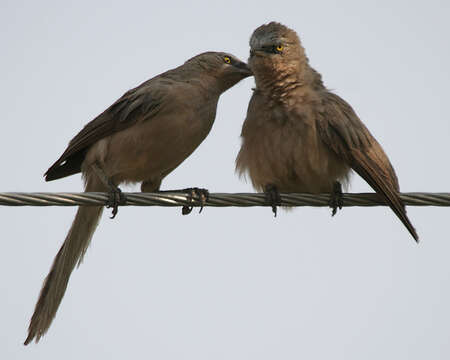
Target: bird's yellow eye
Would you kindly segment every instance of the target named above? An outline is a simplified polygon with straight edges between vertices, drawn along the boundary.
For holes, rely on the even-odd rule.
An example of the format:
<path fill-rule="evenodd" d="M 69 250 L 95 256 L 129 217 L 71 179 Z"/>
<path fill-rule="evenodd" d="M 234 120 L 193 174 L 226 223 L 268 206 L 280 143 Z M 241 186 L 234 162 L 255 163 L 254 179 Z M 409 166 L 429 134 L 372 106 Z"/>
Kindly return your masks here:
<path fill-rule="evenodd" d="M 224 58 L 224 62 L 228 64 L 232 63 L 231 62 L 231 61 L 230 57 L 226 56 Z"/>
<path fill-rule="evenodd" d="M 276 48 L 277 51 L 280 52 L 284 49 L 283 45 L 278 45 Z"/>

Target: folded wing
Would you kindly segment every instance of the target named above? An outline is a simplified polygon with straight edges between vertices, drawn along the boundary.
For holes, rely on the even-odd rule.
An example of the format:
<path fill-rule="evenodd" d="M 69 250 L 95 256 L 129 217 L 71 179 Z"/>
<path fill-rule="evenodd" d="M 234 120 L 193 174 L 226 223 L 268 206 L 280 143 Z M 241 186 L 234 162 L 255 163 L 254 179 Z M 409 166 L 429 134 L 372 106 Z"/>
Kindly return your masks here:
<path fill-rule="evenodd" d="M 47 171 L 44 175 L 46 181 L 50 181 L 71 175 L 81 171 L 81 165 L 88 150 L 93 144 L 100 140 L 117 132 L 125 129 L 133 125 L 138 122 L 146 120 L 152 117 L 157 113 L 163 97 L 164 93 L 161 88 L 152 84 L 152 79 L 126 93 L 107 109 L 84 127 L 70 142 L 67 148 L 61 156 Z"/>
<path fill-rule="evenodd" d="M 345 161 L 383 198 L 409 231 L 415 240 L 419 239 L 417 233 L 406 214 L 405 206 L 399 196 L 399 186 L 396 174 L 387 156 L 379 144 L 360 120 L 349 104 L 335 94 L 328 92 L 324 92 L 323 108 L 317 119 L 317 127 L 321 138 L 329 148 Z"/>

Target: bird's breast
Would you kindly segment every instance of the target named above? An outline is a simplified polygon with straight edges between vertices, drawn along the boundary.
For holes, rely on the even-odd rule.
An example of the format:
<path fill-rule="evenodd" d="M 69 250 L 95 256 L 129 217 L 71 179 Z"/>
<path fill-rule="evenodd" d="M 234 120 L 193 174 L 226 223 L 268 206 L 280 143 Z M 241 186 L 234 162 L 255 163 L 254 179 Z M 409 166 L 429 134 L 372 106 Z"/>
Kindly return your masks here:
<path fill-rule="evenodd" d="M 237 168 L 242 173 L 247 173 L 256 189 L 263 190 L 266 185 L 274 185 L 282 192 L 301 192 L 318 193 L 331 191 L 334 181 L 344 178 L 349 170 L 348 166 L 338 159 L 322 142 L 318 135 L 313 111 L 307 107 L 290 110 L 280 107 L 265 110 L 264 117 L 249 115 L 245 125 L 246 129 L 243 133 L 243 144 L 237 160 Z"/>

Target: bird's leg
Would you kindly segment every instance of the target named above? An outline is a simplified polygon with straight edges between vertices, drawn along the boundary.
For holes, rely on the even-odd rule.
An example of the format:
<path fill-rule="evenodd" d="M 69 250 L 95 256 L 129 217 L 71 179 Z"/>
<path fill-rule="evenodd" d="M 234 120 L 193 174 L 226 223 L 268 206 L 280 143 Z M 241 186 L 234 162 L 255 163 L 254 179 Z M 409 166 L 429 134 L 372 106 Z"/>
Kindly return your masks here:
<path fill-rule="evenodd" d="M 109 196 L 108 201 L 106 205 L 107 208 L 112 208 L 112 214 L 111 219 L 114 219 L 118 212 L 118 205 L 124 205 L 126 201 L 126 198 L 119 187 L 116 186 L 110 178 L 106 176 L 106 175 L 100 166 L 96 163 L 90 165 L 94 171 L 99 178 L 105 186 L 109 188 Z"/>
<path fill-rule="evenodd" d="M 199 213 L 201 213 L 203 209 L 204 205 L 205 205 L 209 198 L 209 192 L 207 189 L 194 187 L 192 188 L 188 188 L 180 190 L 171 190 L 157 191 L 160 192 L 169 192 L 182 193 L 187 194 L 188 201 L 193 204 L 195 200 L 200 202 L 200 208 Z M 184 205 L 182 208 L 182 215 L 189 215 L 192 211 L 194 206 L 190 205 Z"/>
<path fill-rule="evenodd" d="M 332 207 L 332 216 L 334 216 L 337 212 L 337 208 L 342 209 L 343 203 L 343 198 L 342 187 L 340 182 L 337 181 L 333 183 L 333 187 L 332 191 L 330 195 L 330 200 L 329 205 L 331 209 Z"/>
<path fill-rule="evenodd" d="M 265 186 L 264 191 L 266 198 L 266 202 L 272 207 L 272 211 L 275 218 L 277 215 L 277 206 L 281 205 L 281 198 L 278 190 L 276 186 L 271 184 Z"/>

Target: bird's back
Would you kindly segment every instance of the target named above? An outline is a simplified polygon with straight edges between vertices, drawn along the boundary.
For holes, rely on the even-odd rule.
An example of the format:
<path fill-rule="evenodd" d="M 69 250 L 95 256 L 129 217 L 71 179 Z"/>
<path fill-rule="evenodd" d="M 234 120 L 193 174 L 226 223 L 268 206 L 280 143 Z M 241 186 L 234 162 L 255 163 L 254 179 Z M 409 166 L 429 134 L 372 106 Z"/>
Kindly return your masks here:
<path fill-rule="evenodd" d="M 87 152 L 92 145 L 102 139 L 124 130 L 137 123 L 148 120 L 170 107 L 174 108 L 178 104 L 183 111 L 183 106 L 195 109 L 210 118 L 214 119 L 218 97 L 208 102 L 196 91 L 196 87 L 189 84 L 189 79 L 183 78 L 177 69 L 170 70 L 151 79 L 128 91 L 114 103 L 89 123 L 72 139 L 64 152 L 56 162 L 45 173 L 46 182 L 79 173 Z"/>

